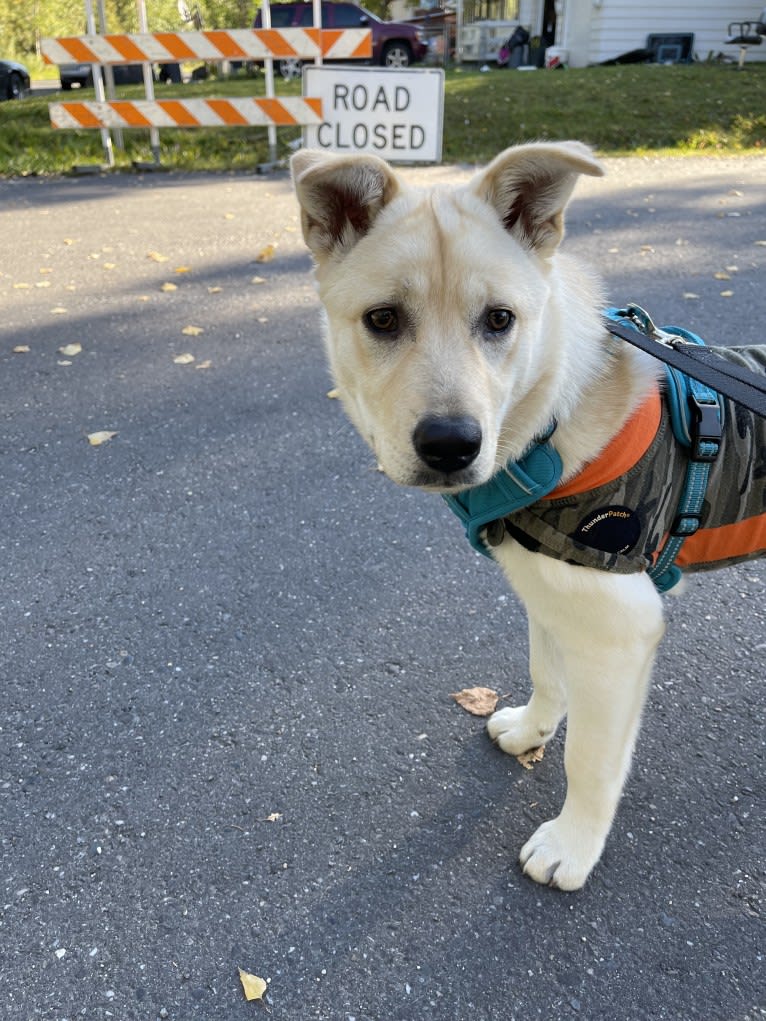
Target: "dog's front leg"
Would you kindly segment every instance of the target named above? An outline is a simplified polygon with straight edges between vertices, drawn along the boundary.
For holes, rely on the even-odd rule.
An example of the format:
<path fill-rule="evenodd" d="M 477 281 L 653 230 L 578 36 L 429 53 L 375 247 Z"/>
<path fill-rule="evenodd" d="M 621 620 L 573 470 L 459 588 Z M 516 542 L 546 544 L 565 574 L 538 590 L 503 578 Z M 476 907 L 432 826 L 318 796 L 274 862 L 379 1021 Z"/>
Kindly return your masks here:
<path fill-rule="evenodd" d="M 526 706 L 504 708 L 494 713 L 487 723 L 488 733 L 503 751 L 512 755 L 517 755 L 546 744 L 555 732 L 566 711 L 565 675 L 559 646 L 554 633 L 529 613 L 529 665 L 533 688 L 532 697 Z"/>
<path fill-rule="evenodd" d="M 526 873 L 536 881 L 572 891 L 582 886 L 602 852 L 629 768 L 657 645 L 663 633 L 662 603 L 647 575 L 618 576 L 573 566 L 522 550 L 515 546 L 500 558 L 533 619 L 547 618 L 547 627 L 555 636 L 555 648 L 567 697 L 568 718 L 565 751 L 567 794 L 560 816 L 543 824 L 522 848 L 520 859 Z M 527 712 L 535 703 L 534 695 Z"/>

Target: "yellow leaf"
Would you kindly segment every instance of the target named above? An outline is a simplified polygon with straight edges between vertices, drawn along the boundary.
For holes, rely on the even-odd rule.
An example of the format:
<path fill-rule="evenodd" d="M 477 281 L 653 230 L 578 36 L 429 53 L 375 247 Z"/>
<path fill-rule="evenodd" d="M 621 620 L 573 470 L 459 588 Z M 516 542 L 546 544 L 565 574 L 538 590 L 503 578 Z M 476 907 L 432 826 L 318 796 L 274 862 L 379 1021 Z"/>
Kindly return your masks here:
<path fill-rule="evenodd" d="M 204 329 L 198 326 L 192 325 L 186 325 L 181 331 L 183 335 L 192 336 L 197 336 L 203 333 Z"/>
<path fill-rule="evenodd" d="M 327 392 L 326 396 L 330 399 L 339 399 L 340 395 L 339 389 L 333 388 Z"/>
<path fill-rule="evenodd" d="M 268 987 L 267 982 L 258 976 L 246 972 L 240 968 L 238 970 L 240 979 L 246 1000 L 250 1001 L 255 1000 L 261 1000 Z"/>
<path fill-rule="evenodd" d="M 265 821 L 270 822 L 276 822 L 282 818 L 282 813 L 274 812 L 267 816 Z"/>
<path fill-rule="evenodd" d="M 207 288 L 209 294 L 220 293 L 223 289 L 219 286 L 212 286 Z"/>
<path fill-rule="evenodd" d="M 256 263 L 266 263 L 272 261 L 276 252 L 276 245 L 272 243 L 265 245 L 255 258 Z"/>
<path fill-rule="evenodd" d="M 730 275 L 726 272 L 720 271 L 715 273 L 714 274 L 714 279 L 721 280 L 730 280 Z"/>
<path fill-rule="evenodd" d="M 162 284 L 161 289 L 164 292 L 172 292 L 178 290 L 177 285 L 171 282 L 166 282 Z"/>
<path fill-rule="evenodd" d="M 117 432 L 113 431 L 99 431 L 88 434 L 87 438 L 91 446 L 99 446 L 109 441 L 117 435 Z"/>
<path fill-rule="evenodd" d="M 699 299 L 699 294 L 692 292 L 683 292 L 683 298 L 687 300 L 692 300 Z"/>
<path fill-rule="evenodd" d="M 487 716 L 494 712 L 499 698 L 498 694 L 494 690 L 480 686 L 466 689 L 450 695 L 460 706 L 473 715 L 482 716 Z"/>
<path fill-rule="evenodd" d="M 545 750 L 544 746 L 531 749 L 525 752 L 520 755 L 516 756 L 518 762 L 527 770 L 531 770 L 535 763 L 542 761 Z"/>
<path fill-rule="evenodd" d="M 230 212 L 228 212 L 224 214 L 224 218 L 228 220 L 232 220 L 235 219 L 235 214 Z"/>
<path fill-rule="evenodd" d="M 198 363 L 195 365 L 195 369 L 206 369 L 210 368 L 212 364 L 211 360 L 208 359 Z"/>
<path fill-rule="evenodd" d="M 63 307 L 59 306 L 51 309 L 51 314 L 56 315 L 62 315 L 67 314 L 67 309 Z"/>
<path fill-rule="evenodd" d="M 184 365 L 193 363 L 195 360 L 195 356 L 190 353 L 184 353 L 173 358 L 174 364 Z"/>
<path fill-rule="evenodd" d="M 729 298 L 733 296 L 734 292 L 731 290 L 725 290 L 720 292 L 720 296 L 722 297 Z"/>
<path fill-rule="evenodd" d="M 115 268 L 116 268 L 116 264 L 109 262 L 105 262 L 102 267 L 106 270 L 111 270 Z"/>
<path fill-rule="evenodd" d="M 47 280 L 36 281 L 35 286 L 37 288 L 46 288 L 51 286 L 51 281 Z"/>
<path fill-rule="evenodd" d="M 12 285 L 16 289 L 31 289 L 31 284 L 24 282 L 17 282 Z"/>
<path fill-rule="evenodd" d="M 185 274 L 191 272 L 191 268 L 186 266 L 180 266 L 175 268 L 175 274 Z"/>
<path fill-rule="evenodd" d="M 30 349 L 29 345 L 18 345 L 13 348 L 13 353 L 21 354 L 22 353 L 29 353 Z"/>
<path fill-rule="evenodd" d="M 79 342 L 75 342 L 63 346 L 58 349 L 59 353 L 67 357 L 73 357 L 82 352 L 82 346 Z"/>
<path fill-rule="evenodd" d="M 67 246 L 70 246 L 75 243 L 74 239 L 68 238 L 64 238 L 63 240 L 63 244 Z"/>
<path fill-rule="evenodd" d="M 159 263 L 163 262 L 168 261 L 168 257 L 163 255 L 156 251 L 151 251 L 147 253 L 147 257 L 154 261 Z"/>
<path fill-rule="evenodd" d="M 53 272 L 53 271 L 52 267 L 40 267 L 39 269 L 39 273 L 42 274 L 49 274 Z"/>
<path fill-rule="evenodd" d="M 251 283 L 256 284 L 262 284 L 266 282 L 266 278 L 257 275 L 252 278 Z"/>

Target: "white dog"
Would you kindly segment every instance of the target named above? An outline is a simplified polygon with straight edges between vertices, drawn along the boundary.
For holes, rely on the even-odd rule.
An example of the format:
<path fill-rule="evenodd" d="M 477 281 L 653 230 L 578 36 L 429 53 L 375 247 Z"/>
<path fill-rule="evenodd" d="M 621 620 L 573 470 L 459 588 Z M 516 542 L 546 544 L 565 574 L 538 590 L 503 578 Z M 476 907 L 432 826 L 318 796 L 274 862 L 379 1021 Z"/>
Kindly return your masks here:
<path fill-rule="evenodd" d="M 340 157 L 304 150 L 292 158 L 305 240 L 314 257 L 320 296 L 325 308 L 327 352 L 345 409 L 389 477 L 398 483 L 460 498 L 514 469 L 536 446 L 558 457 L 557 490 L 516 514 L 503 514 L 491 537 L 492 550 L 528 613 L 533 696 L 525 707 L 501 709 L 488 720 L 489 733 L 504 751 L 516 755 L 549 742 L 565 714 L 567 794 L 561 813 L 538 828 L 520 852 L 524 871 L 536 881 L 569 890 L 581 887 L 602 853 L 628 770 L 655 654 L 664 629 L 661 598 L 646 571 L 663 539 L 663 529 L 643 504 L 660 504 L 672 518 L 683 479 L 661 484 L 663 497 L 650 499 L 651 487 L 642 481 L 639 502 L 629 503 L 635 465 L 672 433 L 659 395 L 660 364 L 607 332 L 603 323 L 601 286 L 587 270 L 559 250 L 565 208 L 579 174 L 601 175 L 601 167 L 586 146 L 572 143 L 524 145 L 506 151 L 464 187 L 424 191 L 409 188 L 382 160 L 369 156 Z M 576 492 L 596 493 L 595 509 L 578 510 Z M 572 534 L 573 550 L 554 548 L 562 533 Z M 753 548 L 764 551 L 765 529 Z M 763 461 L 764 433 L 756 434 Z"/>

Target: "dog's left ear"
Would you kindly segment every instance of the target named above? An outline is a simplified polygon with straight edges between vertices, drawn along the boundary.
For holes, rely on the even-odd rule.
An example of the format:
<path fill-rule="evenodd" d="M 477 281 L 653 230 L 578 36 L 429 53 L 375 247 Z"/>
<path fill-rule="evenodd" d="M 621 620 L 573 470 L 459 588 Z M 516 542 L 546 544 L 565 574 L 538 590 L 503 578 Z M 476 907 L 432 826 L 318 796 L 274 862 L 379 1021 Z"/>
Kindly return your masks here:
<path fill-rule="evenodd" d="M 393 172 L 383 160 L 375 156 L 340 156 L 309 149 L 297 152 L 290 161 L 295 191 L 301 207 L 303 235 L 307 245 L 319 262 L 334 252 L 342 253 L 350 249 L 367 232 L 382 209 L 398 193 L 399 185 Z"/>
<path fill-rule="evenodd" d="M 534 143 L 511 148 L 500 154 L 470 185 L 474 193 L 494 207 L 506 229 L 526 245 L 535 249 L 543 256 L 551 255 L 564 235 L 564 211 L 579 175 L 601 176 L 605 171 L 587 146 L 575 141 L 557 143 Z"/>

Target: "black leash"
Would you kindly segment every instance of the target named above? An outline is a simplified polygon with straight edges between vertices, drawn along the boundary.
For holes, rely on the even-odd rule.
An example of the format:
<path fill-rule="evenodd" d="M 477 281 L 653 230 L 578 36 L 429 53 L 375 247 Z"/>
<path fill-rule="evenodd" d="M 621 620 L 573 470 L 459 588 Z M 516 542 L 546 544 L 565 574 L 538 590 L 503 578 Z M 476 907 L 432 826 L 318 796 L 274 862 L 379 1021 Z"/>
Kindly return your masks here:
<path fill-rule="evenodd" d="M 633 305 L 619 312 L 631 325 L 624 325 L 609 317 L 605 318 L 606 329 L 611 333 L 697 380 L 706 384 L 761 417 L 766 417 L 766 378 L 723 359 L 712 349 L 684 340 L 680 337 L 657 329 L 647 314 L 637 306 Z"/>

